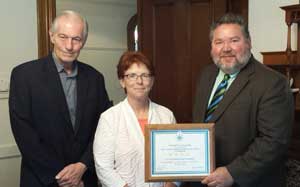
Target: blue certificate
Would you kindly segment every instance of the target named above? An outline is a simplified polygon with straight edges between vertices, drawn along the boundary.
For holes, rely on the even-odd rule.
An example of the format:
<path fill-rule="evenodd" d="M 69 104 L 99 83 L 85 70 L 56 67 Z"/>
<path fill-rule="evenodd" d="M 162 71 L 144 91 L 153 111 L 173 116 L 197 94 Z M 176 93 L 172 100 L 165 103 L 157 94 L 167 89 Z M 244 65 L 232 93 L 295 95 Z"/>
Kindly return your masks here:
<path fill-rule="evenodd" d="M 214 141 L 213 124 L 208 125 L 206 124 L 186 124 L 187 127 L 183 126 L 185 124 L 165 125 L 150 125 L 147 131 L 148 135 L 146 139 L 146 143 L 145 147 L 146 153 L 146 158 L 145 162 L 146 168 L 146 178 L 148 181 L 165 180 L 198 180 L 210 174 L 210 173 L 214 167 Z"/>

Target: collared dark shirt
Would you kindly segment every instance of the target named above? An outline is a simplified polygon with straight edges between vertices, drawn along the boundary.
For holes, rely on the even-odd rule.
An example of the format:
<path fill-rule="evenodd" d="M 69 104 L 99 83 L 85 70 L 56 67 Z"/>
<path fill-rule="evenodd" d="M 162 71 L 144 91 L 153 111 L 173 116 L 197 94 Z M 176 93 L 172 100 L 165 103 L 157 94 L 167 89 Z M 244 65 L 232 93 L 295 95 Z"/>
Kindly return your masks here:
<path fill-rule="evenodd" d="M 77 97 L 77 82 L 76 78 L 78 74 L 78 70 L 76 62 L 73 63 L 73 70 L 71 74 L 69 76 L 66 72 L 63 65 L 59 60 L 53 52 L 52 54 L 53 58 L 58 72 L 60 77 L 61 82 L 63 87 L 64 92 L 68 107 L 71 121 L 74 129 L 76 119 L 76 115 Z"/>

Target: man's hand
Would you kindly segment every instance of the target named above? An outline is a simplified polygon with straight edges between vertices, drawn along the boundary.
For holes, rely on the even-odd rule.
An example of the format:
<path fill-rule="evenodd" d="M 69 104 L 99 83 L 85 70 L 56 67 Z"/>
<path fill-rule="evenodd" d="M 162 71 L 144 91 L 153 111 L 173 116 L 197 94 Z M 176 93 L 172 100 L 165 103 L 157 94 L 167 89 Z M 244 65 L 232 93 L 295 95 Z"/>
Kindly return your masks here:
<path fill-rule="evenodd" d="M 55 178 L 56 178 L 57 182 L 59 185 L 59 187 L 71 187 L 75 186 L 76 187 L 84 184 L 83 183 L 81 180 L 82 176 L 86 170 L 87 169 L 85 165 L 83 163 L 79 162 L 77 163 L 71 164 L 67 166 L 57 174 Z"/>
<path fill-rule="evenodd" d="M 210 187 L 228 187 L 232 186 L 232 185 L 234 181 L 232 177 L 228 171 L 226 167 L 219 167 L 212 173 L 203 180 L 201 181 L 203 184 L 207 184 Z"/>
<path fill-rule="evenodd" d="M 170 182 L 166 182 L 164 185 L 164 187 L 177 187 L 174 183 Z"/>

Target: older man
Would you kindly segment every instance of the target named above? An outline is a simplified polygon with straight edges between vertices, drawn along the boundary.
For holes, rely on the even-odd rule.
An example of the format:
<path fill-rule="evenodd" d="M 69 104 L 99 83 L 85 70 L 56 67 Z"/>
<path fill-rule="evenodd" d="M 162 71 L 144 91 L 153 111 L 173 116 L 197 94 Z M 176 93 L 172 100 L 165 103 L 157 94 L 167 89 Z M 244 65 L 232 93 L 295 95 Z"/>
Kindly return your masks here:
<path fill-rule="evenodd" d="M 11 77 L 11 82 L 9 102 L 11 125 L 15 139 L 22 155 L 21 176 L 20 186 L 23 187 L 75 187 L 79 186 L 92 187 L 97 186 L 97 178 L 94 169 L 92 150 L 92 146 L 94 134 L 100 114 L 108 108 L 110 104 L 105 87 L 103 75 L 90 66 L 78 61 L 77 59 L 86 41 L 88 33 L 88 26 L 86 21 L 82 16 L 75 12 L 71 11 L 63 11 L 54 21 L 49 32 L 50 37 L 54 47 L 52 54 L 44 58 L 22 64 L 13 69 Z"/>
<path fill-rule="evenodd" d="M 209 65 L 201 74 L 197 87 L 193 116 L 194 122 L 209 122 L 216 123 L 215 128 L 215 136 L 216 170 L 214 171 L 200 183 L 195 183 L 191 186 L 201 186 L 205 184 L 209 186 L 220 187 L 236 186 L 247 187 L 280 187 L 285 186 L 285 168 L 284 164 L 288 146 L 293 118 L 293 101 L 291 92 L 285 77 L 260 63 L 251 54 L 251 41 L 248 29 L 241 17 L 233 14 L 226 14 L 222 18 L 212 25 L 210 34 L 211 44 L 211 54 L 214 64 Z"/>

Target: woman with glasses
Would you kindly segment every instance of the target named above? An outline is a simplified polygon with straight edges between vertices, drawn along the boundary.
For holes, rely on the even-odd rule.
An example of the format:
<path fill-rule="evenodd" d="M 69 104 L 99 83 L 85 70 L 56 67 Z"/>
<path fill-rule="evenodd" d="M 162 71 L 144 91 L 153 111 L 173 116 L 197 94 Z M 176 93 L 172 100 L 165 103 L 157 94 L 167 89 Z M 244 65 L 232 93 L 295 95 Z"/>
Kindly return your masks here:
<path fill-rule="evenodd" d="M 149 98 L 149 94 L 154 82 L 154 68 L 152 64 L 141 52 L 125 52 L 121 57 L 117 66 L 117 70 L 119 81 L 127 96 L 123 101 L 108 110 L 101 115 L 95 136 L 93 150 L 97 175 L 103 187 L 176 187 L 175 183 L 168 182 L 166 183 L 145 183 L 144 176 L 144 128 L 146 124 L 166 124 L 175 123 L 175 119 L 173 113 L 165 107 L 152 102 Z"/>

